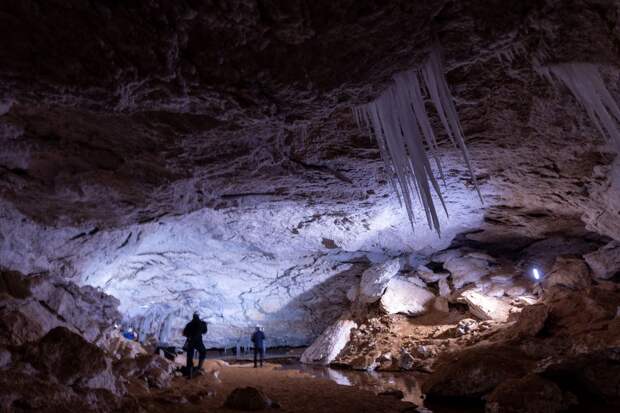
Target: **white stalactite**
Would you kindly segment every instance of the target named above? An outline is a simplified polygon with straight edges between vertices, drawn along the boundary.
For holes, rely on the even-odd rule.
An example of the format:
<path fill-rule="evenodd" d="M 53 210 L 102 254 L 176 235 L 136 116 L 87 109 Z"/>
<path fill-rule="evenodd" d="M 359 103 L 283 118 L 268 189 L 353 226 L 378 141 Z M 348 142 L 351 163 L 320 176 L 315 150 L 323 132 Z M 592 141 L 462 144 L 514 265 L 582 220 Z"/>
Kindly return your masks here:
<path fill-rule="evenodd" d="M 620 150 L 620 109 L 607 88 L 596 65 L 588 63 L 567 63 L 536 68 L 541 74 L 553 83 L 557 80 L 566 86 L 585 109 L 593 123 L 603 136 L 611 140 Z"/>
<path fill-rule="evenodd" d="M 436 48 L 423 67 L 399 73 L 394 76 L 394 84 L 373 101 L 353 109 L 354 117 L 359 127 L 368 126 L 369 134 L 376 138 L 389 177 L 400 202 L 405 205 L 412 227 L 415 223 L 414 208 L 416 197 L 424 209 L 429 227 L 440 233 L 440 223 L 436 206 L 436 198 L 440 202 L 447 216 L 448 212 L 426 151 L 434 159 L 439 176 L 444 179 L 437 141 L 426 108 L 426 97 L 432 103 L 447 134 L 455 146 L 461 150 L 471 173 L 471 166 L 456 108 L 447 83 L 439 52 Z"/>

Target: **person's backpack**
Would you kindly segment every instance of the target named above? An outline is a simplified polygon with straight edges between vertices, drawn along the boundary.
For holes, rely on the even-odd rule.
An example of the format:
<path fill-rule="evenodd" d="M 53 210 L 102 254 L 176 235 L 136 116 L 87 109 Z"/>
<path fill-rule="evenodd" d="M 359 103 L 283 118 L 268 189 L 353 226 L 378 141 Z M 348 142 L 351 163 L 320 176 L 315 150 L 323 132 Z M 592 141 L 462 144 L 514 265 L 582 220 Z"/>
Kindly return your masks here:
<path fill-rule="evenodd" d="M 208 330 L 207 325 L 205 321 L 201 321 L 201 334 L 206 334 Z"/>
<path fill-rule="evenodd" d="M 182 334 L 184 335 L 182 336 L 189 338 L 190 334 L 190 323 L 187 323 L 185 327 Z"/>

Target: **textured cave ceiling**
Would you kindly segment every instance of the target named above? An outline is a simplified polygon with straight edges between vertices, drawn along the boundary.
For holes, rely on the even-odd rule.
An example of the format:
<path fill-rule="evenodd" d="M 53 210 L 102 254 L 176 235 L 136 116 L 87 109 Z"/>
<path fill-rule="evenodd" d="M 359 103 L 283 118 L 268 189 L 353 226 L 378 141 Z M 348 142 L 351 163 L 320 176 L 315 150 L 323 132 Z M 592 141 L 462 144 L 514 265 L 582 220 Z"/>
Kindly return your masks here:
<path fill-rule="evenodd" d="M 121 299 L 121 309 L 129 316 L 144 316 L 162 329 L 162 319 L 181 318 L 197 307 L 221 322 L 221 337 L 234 336 L 233 326 L 248 322 L 276 320 L 290 333 L 285 343 L 304 343 L 323 328 L 325 316 L 311 311 L 338 314 L 346 278 L 359 273 L 367 263 L 405 254 L 410 262 L 450 245 L 454 238 L 510 250 L 553 235 L 580 236 L 591 233 L 620 240 L 620 185 L 614 153 L 567 90 L 552 87 L 533 70 L 532 58 L 544 55 L 544 64 L 581 61 L 599 64 L 609 90 L 620 97 L 620 37 L 619 2 L 602 0 L 332 1 L 58 1 L 6 2 L 0 6 L 0 199 L 0 265 L 29 273 L 58 272 L 79 282 L 99 286 Z M 388 85 L 393 74 L 420 64 L 437 41 L 441 45 L 448 76 L 485 204 L 480 203 L 458 152 L 441 136 L 442 157 L 448 177 L 445 192 L 450 218 L 443 217 L 442 239 L 420 224 L 414 234 L 387 181 L 376 143 L 356 127 L 350 108 L 375 98 Z"/>

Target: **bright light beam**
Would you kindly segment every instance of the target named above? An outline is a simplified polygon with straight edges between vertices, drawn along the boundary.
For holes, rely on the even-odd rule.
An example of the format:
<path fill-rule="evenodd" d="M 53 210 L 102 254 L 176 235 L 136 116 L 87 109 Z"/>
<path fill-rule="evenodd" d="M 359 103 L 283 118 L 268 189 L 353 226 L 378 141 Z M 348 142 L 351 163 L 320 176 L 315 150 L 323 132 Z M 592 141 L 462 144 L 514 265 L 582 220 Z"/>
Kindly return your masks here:
<path fill-rule="evenodd" d="M 536 268 L 535 268 L 532 270 L 533 274 L 535 280 L 540 280 L 541 277 L 538 269 Z"/>

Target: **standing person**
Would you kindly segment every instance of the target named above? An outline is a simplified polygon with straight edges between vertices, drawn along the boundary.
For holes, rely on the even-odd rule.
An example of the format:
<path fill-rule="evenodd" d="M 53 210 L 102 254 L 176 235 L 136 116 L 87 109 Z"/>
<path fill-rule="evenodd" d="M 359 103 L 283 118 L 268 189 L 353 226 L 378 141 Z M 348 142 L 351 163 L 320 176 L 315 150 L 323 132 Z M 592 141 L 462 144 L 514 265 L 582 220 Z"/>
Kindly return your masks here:
<path fill-rule="evenodd" d="M 206 349 L 202 340 L 202 335 L 207 334 L 207 323 L 200 319 L 198 312 L 194 312 L 192 320 L 186 325 L 183 331 L 183 335 L 187 338 L 186 344 L 187 358 L 186 366 L 187 370 L 187 375 L 190 379 L 194 372 L 193 359 L 194 355 L 194 351 L 198 351 L 199 357 L 199 363 L 197 368 L 198 372 L 202 367 L 206 354 Z"/>
<path fill-rule="evenodd" d="M 254 368 L 257 368 L 257 357 L 260 356 L 260 366 L 263 366 L 264 355 L 265 351 L 264 347 L 265 335 L 261 329 L 260 325 L 257 325 L 253 334 L 252 335 L 251 339 L 254 345 Z"/>

